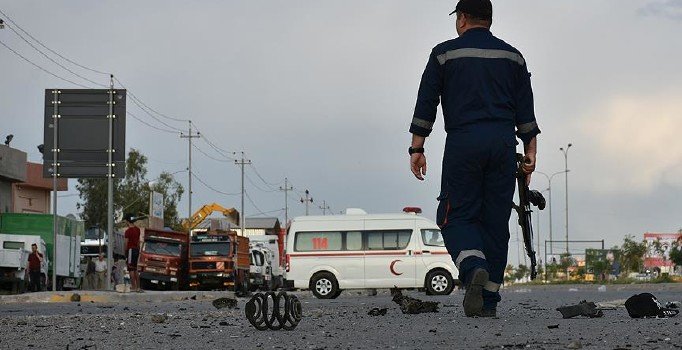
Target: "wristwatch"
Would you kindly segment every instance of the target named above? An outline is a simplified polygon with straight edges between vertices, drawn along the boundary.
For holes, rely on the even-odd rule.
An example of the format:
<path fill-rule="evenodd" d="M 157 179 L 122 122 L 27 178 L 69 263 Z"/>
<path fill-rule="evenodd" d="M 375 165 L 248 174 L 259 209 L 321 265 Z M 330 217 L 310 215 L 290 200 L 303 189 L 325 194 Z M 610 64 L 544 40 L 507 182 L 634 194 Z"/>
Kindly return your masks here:
<path fill-rule="evenodd" d="M 408 150 L 409 155 L 411 155 L 415 153 L 424 153 L 425 149 L 422 147 L 417 148 L 409 147 Z"/>

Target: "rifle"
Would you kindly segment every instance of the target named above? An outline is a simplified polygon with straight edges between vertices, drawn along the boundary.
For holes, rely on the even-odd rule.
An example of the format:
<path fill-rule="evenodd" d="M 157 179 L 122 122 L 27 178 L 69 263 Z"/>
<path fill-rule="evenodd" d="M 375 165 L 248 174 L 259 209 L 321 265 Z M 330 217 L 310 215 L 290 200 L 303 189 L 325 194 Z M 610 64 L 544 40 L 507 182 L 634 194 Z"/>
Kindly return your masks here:
<path fill-rule="evenodd" d="M 530 276 L 531 280 L 535 279 L 537 275 L 537 269 L 536 253 L 533 248 L 533 233 L 531 217 L 532 210 L 532 206 L 536 206 L 540 210 L 545 209 L 546 201 L 542 194 L 536 190 L 530 190 L 527 184 L 527 174 L 524 173 L 522 168 L 523 164 L 526 160 L 523 155 L 517 153 L 517 160 L 518 168 L 516 176 L 517 180 L 519 200 L 519 204 L 513 203 L 513 208 L 516 210 L 519 224 L 522 229 L 525 247 L 526 251 L 531 263 L 531 272 Z"/>

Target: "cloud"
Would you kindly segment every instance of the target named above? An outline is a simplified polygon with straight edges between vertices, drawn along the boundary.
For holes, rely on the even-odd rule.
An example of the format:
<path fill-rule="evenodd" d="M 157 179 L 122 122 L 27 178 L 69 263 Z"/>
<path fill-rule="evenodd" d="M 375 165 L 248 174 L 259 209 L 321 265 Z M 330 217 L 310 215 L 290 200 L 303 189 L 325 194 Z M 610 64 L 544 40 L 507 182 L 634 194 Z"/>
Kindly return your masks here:
<path fill-rule="evenodd" d="M 592 171 L 592 183 L 598 191 L 633 193 L 649 193 L 662 184 L 682 188 L 682 138 L 680 134 L 682 129 L 682 102 L 679 98 L 680 92 L 665 92 L 663 93 L 640 96 L 620 96 L 612 98 L 585 115 L 579 122 L 581 133 L 589 140 L 592 164 L 586 164 Z"/>
<path fill-rule="evenodd" d="M 651 2 L 642 7 L 638 10 L 638 14 L 643 16 L 647 16 L 660 17 L 664 18 L 678 21 L 682 21 L 682 0 L 667 0 L 661 1 Z"/>

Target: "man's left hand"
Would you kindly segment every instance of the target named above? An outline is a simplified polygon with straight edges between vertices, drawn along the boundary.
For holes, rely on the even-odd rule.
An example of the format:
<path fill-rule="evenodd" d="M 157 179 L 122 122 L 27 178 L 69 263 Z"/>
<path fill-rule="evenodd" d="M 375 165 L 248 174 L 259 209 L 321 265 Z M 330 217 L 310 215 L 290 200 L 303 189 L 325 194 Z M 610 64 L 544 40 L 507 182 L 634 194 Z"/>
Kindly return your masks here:
<path fill-rule="evenodd" d="M 423 181 L 426 174 L 427 168 L 426 156 L 422 153 L 413 153 L 410 157 L 410 163 L 411 169 L 416 178 Z"/>

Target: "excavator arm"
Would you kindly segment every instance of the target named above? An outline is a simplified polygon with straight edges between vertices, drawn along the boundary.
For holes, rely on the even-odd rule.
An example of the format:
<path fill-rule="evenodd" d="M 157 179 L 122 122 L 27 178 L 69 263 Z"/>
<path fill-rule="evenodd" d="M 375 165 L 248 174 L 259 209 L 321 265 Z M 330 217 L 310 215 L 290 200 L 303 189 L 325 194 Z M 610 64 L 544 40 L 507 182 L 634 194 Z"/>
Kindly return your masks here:
<path fill-rule="evenodd" d="M 232 208 L 226 208 L 216 203 L 215 203 L 205 205 L 200 208 L 188 219 L 183 221 L 182 225 L 184 230 L 187 230 L 188 232 L 193 229 L 206 219 L 210 215 L 215 212 L 221 212 L 226 218 L 230 219 L 232 223 L 237 224 L 239 223 L 239 213 L 236 209 Z"/>

